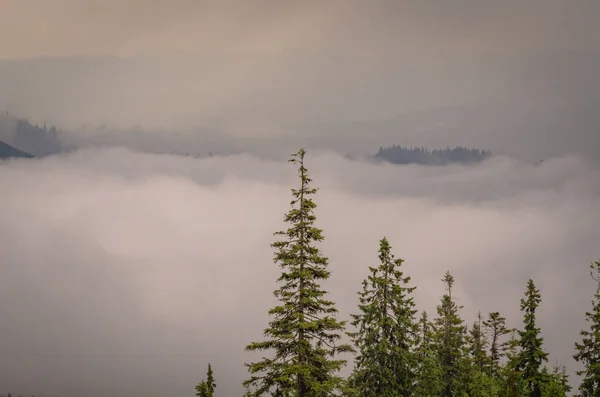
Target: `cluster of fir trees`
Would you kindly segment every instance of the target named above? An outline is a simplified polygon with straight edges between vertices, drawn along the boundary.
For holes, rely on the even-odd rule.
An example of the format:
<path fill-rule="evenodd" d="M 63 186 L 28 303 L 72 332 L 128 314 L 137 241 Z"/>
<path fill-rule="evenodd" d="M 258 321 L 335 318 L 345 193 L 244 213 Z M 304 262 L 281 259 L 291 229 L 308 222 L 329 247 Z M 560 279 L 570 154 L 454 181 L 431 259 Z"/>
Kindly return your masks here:
<path fill-rule="evenodd" d="M 304 165 L 305 150 L 292 155 L 290 161 L 299 166 L 300 188 L 292 190 L 292 208 L 284 217 L 290 228 L 274 233 L 283 238 L 271 245 L 276 250 L 274 259 L 283 270 L 277 282 L 281 285 L 274 292 L 280 303 L 269 311 L 272 318 L 264 332 L 265 339 L 248 345 L 246 351 L 271 351 L 271 356 L 246 365 L 251 377 L 244 382 L 246 396 L 303 397 L 345 396 L 350 397 L 427 397 L 485 396 L 520 397 L 562 397 L 571 391 L 564 365 L 547 369 L 548 353 L 544 350 L 540 327 L 536 324 L 536 311 L 541 302 L 541 296 L 533 281 L 529 280 L 521 305 L 523 323 L 520 329 L 508 329 L 505 317 L 495 311 L 484 317 L 479 313 L 477 319 L 470 328 L 465 324 L 453 294 L 454 277 L 447 271 L 442 280 L 446 289 L 432 321 L 425 311 L 418 315 L 412 295 L 415 289 L 403 269 L 403 259 L 396 259 L 386 238 L 380 241 L 378 267 L 369 267 L 370 275 L 362 282 L 357 313 L 352 315 L 353 332 L 346 331 L 346 322 L 336 320 L 337 310 L 333 301 L 328 300 L 319 282 L 329 278 L 328 261 L 315 244 L 323 240 L 322 230 L 315 227 L 315 203 L 311 198 L 318 190 L 310 187 L 311 180 Z M 582 341 L 575 344 L 577 353 L 574 357 L 584 368 L 577 373 L 583 378 L 579 391 L 581 397 L 600 396 L 600 281 L 591 312 L 585 315 L 591 329 L 582 332 Z M 212 396 L 215 388 L 211 365 L 206 380 L 197 386 L 197 397 Z M 344 353 L 355 353 L 354 368 L 347 380 L 338 374 L 347 362 L 338 356 Z M 600 266 L 600 262 L 592 264 L 595 280 L 600 280 Z M 351 343 L 341 342 L 344 334 L 350 337 Z"/>
<path fill-rule="evenodd" d="M 395 145 L 388 147 L 380 147 L 379 151 L 374 155 L 374 159 L 380 159 L 395 164 L 413 164 L 436 165 L 444 165 L 454 163 L 467 164 L 480 162 L 493 155 L 491 151 L 477 149 L 464 147 L 460 147 L 430 150 L 423 147 L 416 147 L 412 148 Z"/>

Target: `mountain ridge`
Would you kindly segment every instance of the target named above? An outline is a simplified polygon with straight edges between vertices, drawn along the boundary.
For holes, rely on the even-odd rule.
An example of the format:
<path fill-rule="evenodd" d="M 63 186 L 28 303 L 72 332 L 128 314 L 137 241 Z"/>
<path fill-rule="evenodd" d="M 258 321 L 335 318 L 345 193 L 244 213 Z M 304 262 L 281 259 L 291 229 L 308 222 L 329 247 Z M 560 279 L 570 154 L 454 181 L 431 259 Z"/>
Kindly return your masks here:
<path fill-rule="evenodd" d="M 0 140 L 0 160 L 15 158 L 34 158 L 35 156 L 26 152 L 20 150 Z"/>

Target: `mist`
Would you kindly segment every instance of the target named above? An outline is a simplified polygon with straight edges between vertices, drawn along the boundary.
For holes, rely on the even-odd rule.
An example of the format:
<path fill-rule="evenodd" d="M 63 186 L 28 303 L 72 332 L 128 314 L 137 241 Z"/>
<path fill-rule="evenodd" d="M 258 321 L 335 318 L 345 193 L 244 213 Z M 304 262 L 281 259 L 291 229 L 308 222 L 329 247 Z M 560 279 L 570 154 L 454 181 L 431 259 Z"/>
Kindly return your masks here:
<path fill-rule="evenodd" d="M 210 362 L 214 366 L 219 396 L 240 395 L 246 374 L 243 364 L 254 358 L 242 350 L 248 342 L 260 339 L 267 322 L 279 269 L 272 261 L 272 233 L 283 228 L 283 214 L 289 209 L 290 189 L 298 182 L 292 165 L 245 155 L 201 159 L 138 153 L 123 149 L 96 149 L 43 159 L 13 160 L 0 166 L 0 182 L 5 188 L 0 209 L 0 247 L 4 256 L 0 290 L 0 357 L 0 384 L 3 390 L 39 396 L 162 395 L 190 395 Z M 345 320 L 356 310 L 357 293 L 370 265 L 376 264 L 379 238 L 387 236 L 397 256 L 405 259 L 405 273 L 412 277 L 419 309 L 427 310 L 432 317 L 444 289 L 440 279 L 447 269 L 456 277 L 456 295 L 467 323 L 471 323 L 479 309 L 484 313 L 497 310 L 508 318 L 509 326 L 520 327 L 519 301 L 531 276 L 542 292 L 539 320 L 551 362 L 565 363 L 570 373 L 576 368 L 571 356 L 595 287 L 587 266 L 598 257 L 600 209 L 600 169 L 582 157 L 553 158 L 537 166 L 497 156 L 475 166 L 397 166 L 349 160 L 331 152 L 310 152 L 306 163 L 319 191 L 316 197 L 318 226 L 324 229 L 323 253 L 330 258 L 331 279 L 325 284 Z"/>

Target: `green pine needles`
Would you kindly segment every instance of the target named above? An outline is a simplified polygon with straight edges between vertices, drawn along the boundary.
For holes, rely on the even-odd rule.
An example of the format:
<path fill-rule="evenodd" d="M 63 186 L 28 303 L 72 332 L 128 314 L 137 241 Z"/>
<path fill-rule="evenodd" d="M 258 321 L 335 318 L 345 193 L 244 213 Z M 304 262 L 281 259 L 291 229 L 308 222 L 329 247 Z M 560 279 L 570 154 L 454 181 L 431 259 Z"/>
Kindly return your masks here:
<path fill-rule="evenodd" d="M 207 379 L 200 382 L 196 387 L 196 397 L 213 397 L 216 388 L 216 384 L 214 378 L 212 367 L 209 362 L 207 373 Z"/>
<path fill-rule="evenodd" d="M 454 277 L 447 271 L 442 280 L 446 287 L 446 294 L 443 295 L 440 303 L 437 307 L 437 317 L 434 322 L 436 330 L 435 339 L 439 362 L 441 367 L 442 397 L 450 397 L 461 395 L 467 390 L 468 362 L 467 328 L 463 320 L 460 316 L 459 311 L 463 307 L 456 304 L 453 294 Z"/>
<path fill-rule="evenodd" d="M 547 360 L 548 354 L 543 349 L 543 338 L 541 335 L 541 329 L 537 326 L 536 319 L 536 311 L 541 301 L 540 291 L 536 287 L 532 279 L 528 281 L 525 297 L 521 301 L 521 310 L 524 314 L 523 321 L 524 329 L 519 331 L 520 343 L 519 341 L 520 352 L 517 362 L 517 370 L 521 371 L 525 389 L 524 393 L 526 397 L 541 397 L 542 393 L 542 385 L 544 384 L 545 378 L 542 374 L 541 370 L 543 362 Z"/>
<path fill-rule="evenodd" d="M 592 277 L 597 283 L 597 287 L 596 292 L 592 301 L 592 311 L 585 314 L 586 320 L 589 325 L 589 329 L 579 332 L 582 338 L 580 342 L 574 344 L 577 352 L 574 356 L 575 361 L 584 364 L 584 369 L 576 372 L 582 378 L 582 382 L 579 388 L 580 396 L 585 397 L 600 396 L 600 261 L 591 263 L 591 269 Z"/>
<path fill-rule="evenodd" d="M 336 354 L 353 350 L 348 344 L 335 344 L 340 340 L 345 328 L 345 322 L 335 320 L 337 312 L 333 302 L 325 298 L 327 292 L 321 288 L 319 281 L 328 279 L 331 273 L 327 270 L 328 260 L 315 245 L 323 240 L 322 231 L 314 226 L 316 218 L 314 212 L 316 205 L 311 198 L 318 190 L 310 187 L 311 180 L 304 165 L 305 149 L 301 150 L 291 156 L 290 162 L 298 166 L 300 189 L 292 189 L 291 209 L 286 215 L 284 221 L 290 225 L 287 230 L 276 232 L 283 239 L 272 244 L 275 251 L 274 260 L 283 270 L 277 282 L 282 285 L 273 293 L 280 303 L 268 312 L 273 318 L 264 332 L 266 340 L 252 343 L 246 347 L 246 351 L 272 351 L 272 356 L 247 365 L 251 377 L 243 383 L 247 390 L 246 396 L 316 397 L 340 394 L 344 388 L 344 379 L 337 374 L 346 364 L 346 360 L 336 359 Z"/>
<path fill-rule="evenodd" d="M 355 357 L 355 369 L 350 379 L 350 386 L 359 396 L 370 397 L 387 396 L 392 397 L 411 396 L 415 379 L 416 358 L 414 350 L 418 328 L 415 319 L 415 304 L 411 294 L 416 287 L 409 287 L 410 277 L 405 277 L 401 269 L 403 260 L 394 258 L 388 240 L 384 238 L 380 241 L 379 256 L 380 263 L 378 267 L 369 267 L 371 275 L 363 281 L 363 290 L 359 294 L 360 300 L 359 309 L 360 313 L 352 315 L 353 320 L 352 325 L 358 329 L 355 333 L 349 333 L 359 354 Z"/>

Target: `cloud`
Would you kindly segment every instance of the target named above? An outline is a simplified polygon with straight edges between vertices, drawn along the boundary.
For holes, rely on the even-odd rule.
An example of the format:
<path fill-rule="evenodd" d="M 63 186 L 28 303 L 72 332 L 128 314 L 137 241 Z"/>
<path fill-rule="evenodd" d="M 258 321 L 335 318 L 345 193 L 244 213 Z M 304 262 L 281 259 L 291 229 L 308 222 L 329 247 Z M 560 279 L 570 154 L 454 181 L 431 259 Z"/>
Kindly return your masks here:
<path fill-rule="evenodd" d="M 246 343 L 261 338 L 279 269 L 272 261 L 273 232 L 282 228 L 282 217 L 289 207 L 290 190 L 296 183 L 294 166 L 278 161 L 266 161 L 247 155 L 198 159 L 136 153 L 121 149 L 83 151 L 34 161 L 14 161 L 0 165 L 0 183 L 4 186 L 0 211 L 0 250 L 3 256 L 0 283 L 0 384 L 7 391 L 44 395 L 190 395 L 209 361 L 215 366 L 219 395 L 239 395 L 245 374 L 243 363 L 253 358 L 242 351 Z M 323 251 L 330 259 L 331 279 L 325 284 L 345 320 L 355 308 L 360 283 L 377 259 L 378 239 L 387 235 L 397 256 L 406 259 L 405 271 L 417 286 L 416 303 L 432 315 L 443 291 L 441 276 L 448 269 L 456 276 L 458 301 L 465 306 L 463 316 L 471 322 L 477 312 L 501 311 L 513 327 L 520 324 L 519 302 L 529 277 L 535 279 L 544 299 L 539 313 L 547 350 L 572 370 L 573 345 L 594 289 L 586 266 L 599 256 L 600 189 L 598 168 L 577 157 L 556 158 L 534 166 L 499 157 L 475 167 L 400 167 L 353 162 L 327 152 L 311 152 L 306 164 L 320 193 L 316 196 L 318 225 L 324 229 Z"/>

